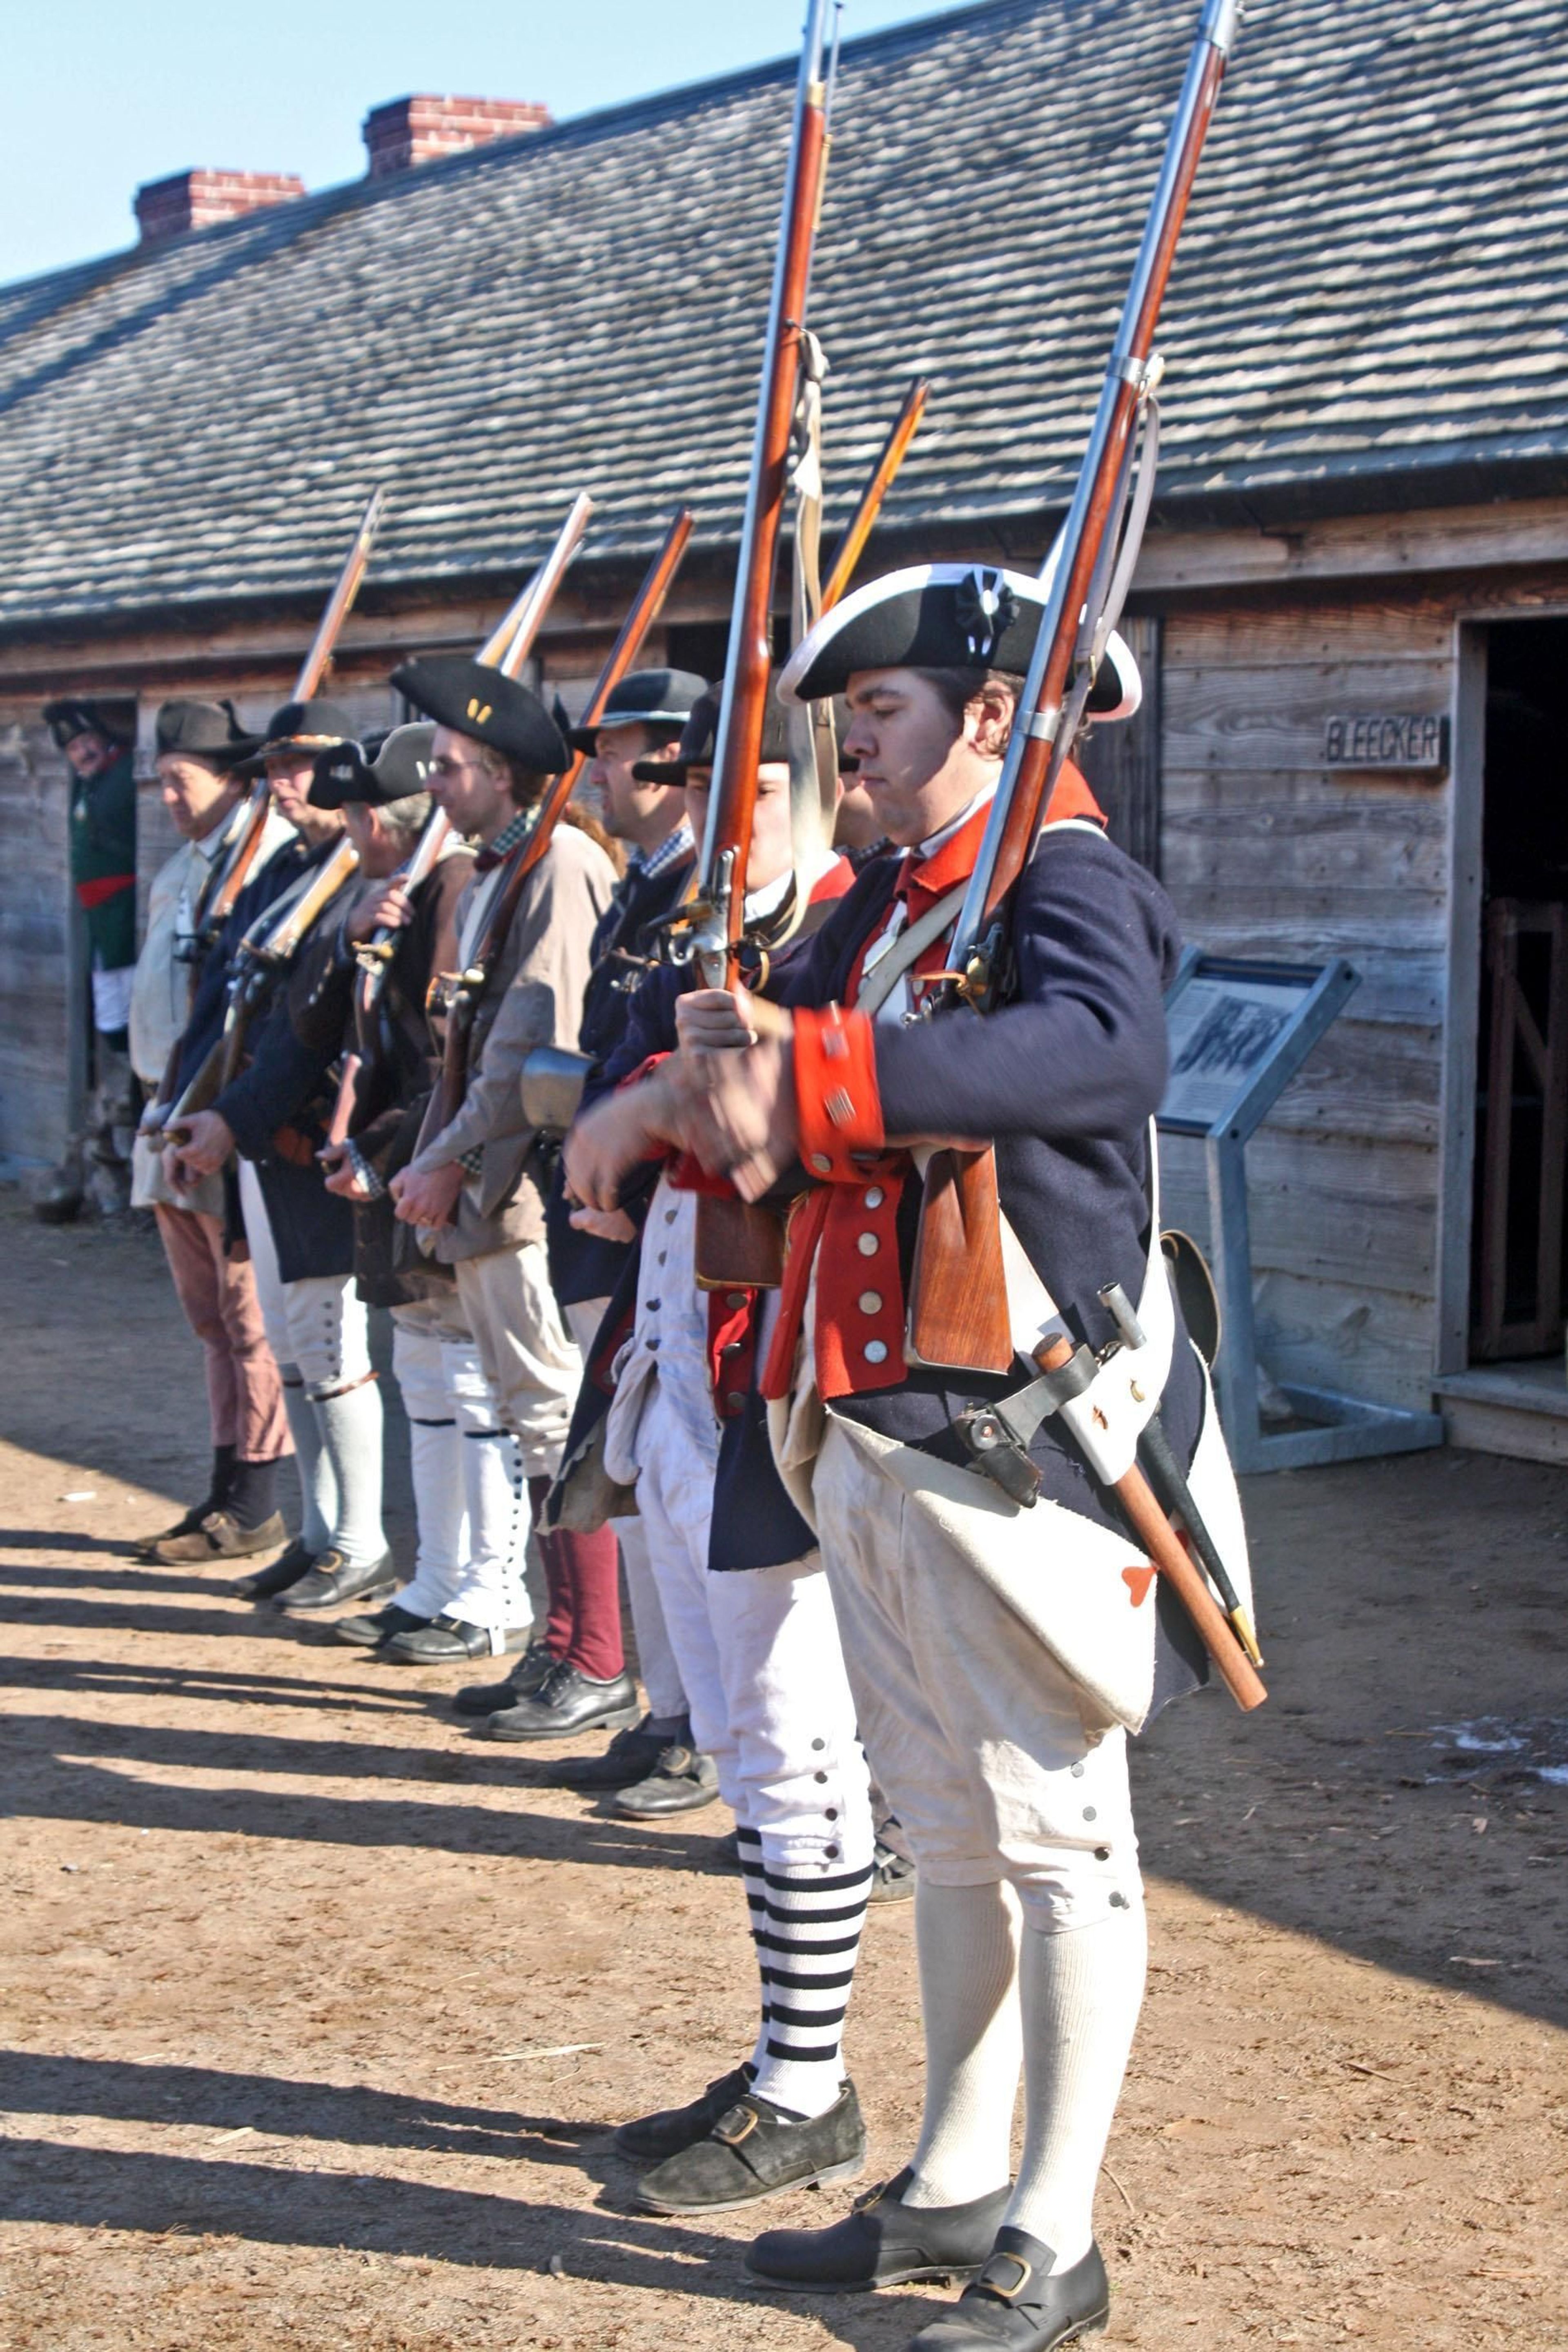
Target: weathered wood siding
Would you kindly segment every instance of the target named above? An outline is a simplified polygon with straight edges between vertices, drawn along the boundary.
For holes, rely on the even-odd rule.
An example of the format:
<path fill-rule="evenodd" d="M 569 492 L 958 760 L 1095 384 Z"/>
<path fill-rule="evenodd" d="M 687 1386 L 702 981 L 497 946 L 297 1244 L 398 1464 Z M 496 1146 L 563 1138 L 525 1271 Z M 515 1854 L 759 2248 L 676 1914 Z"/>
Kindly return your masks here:
<path fill-rule="evenodd" d="M 0 710 L 0 1154 L 37 1160 L 56 1156 L 64 1145 L 68 1116 L 69 1040 L 68 992 L 70 906 L 67 872 L 69 773 L 34 707 L 25 710 Z"/>

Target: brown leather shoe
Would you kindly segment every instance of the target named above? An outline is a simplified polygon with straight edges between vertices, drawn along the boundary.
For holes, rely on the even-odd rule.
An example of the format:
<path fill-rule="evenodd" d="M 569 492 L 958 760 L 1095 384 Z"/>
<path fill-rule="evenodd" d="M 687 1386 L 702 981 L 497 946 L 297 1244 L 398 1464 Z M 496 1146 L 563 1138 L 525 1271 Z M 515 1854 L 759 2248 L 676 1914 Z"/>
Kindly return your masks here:
<path fill-rule="evenodd" d="M 230 1512 L 219 1510 L 209 1513 L 192 1533 L 163 1539 L 154 1546 L 151 1558 L 159 1564 L 199 1563 L 243 1558 L 275 1549 L 287 1539 L 287 1528 L 280 1513 L 276 1513 L 255 1529 L 243 1529 Z"/>

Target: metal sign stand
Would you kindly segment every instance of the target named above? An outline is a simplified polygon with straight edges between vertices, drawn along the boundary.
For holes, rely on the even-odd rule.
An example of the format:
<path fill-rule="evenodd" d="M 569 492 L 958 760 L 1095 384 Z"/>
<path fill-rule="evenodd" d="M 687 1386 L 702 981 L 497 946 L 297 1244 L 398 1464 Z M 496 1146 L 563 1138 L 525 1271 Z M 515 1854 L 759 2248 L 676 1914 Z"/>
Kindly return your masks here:
<path fill-rule="evenodd" d="M 1245 1473 L 1294 1467 L 1440 1445 L 1445 1433 L 1438 1414 L 1381 1405 L 1323 1389 L 1279 1384 L 1297 1417 L 1310 1426 L 1268 1433 L 1260 1418 L 1246 1168 L 1247 1144 L 1358 985 L 1360 978 L 1342 958 L 1322 968 L 1209 957 L 1189 949 L 1166 999 L 1172 1039 L 1172 1078 L 1157 1123 L 1161 1132 L 1195 1137 L 1204 1142 L 1215 1278 L 1222 1320 L 1222 1339 L 1215 1373 L 1220 1414 L 1235 1466 Z"/>

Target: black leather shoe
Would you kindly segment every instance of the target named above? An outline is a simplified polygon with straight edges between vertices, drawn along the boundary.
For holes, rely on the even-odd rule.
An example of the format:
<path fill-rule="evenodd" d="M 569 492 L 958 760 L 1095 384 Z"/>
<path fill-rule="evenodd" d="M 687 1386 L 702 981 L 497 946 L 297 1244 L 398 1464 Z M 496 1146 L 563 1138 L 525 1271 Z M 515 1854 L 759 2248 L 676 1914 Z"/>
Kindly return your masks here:
<path fill-rule="evenodd" d="M 749 2090 L 714 2126 L 708 2136 L 643 2175 L 635 2195 L 640 2209 L 659 2213 L 709 2213 L 735 2210 L 784 2190 L 858 2176 L 865 2165 L 866 2134 L 853 2084 L 846 2082 L 833 2105 L 820 2117 L 796 2120 Z"/>
<path fill-rule="evenodd" d="M 985 2197 L 952 2208 L 915 2208 L 900 2201 L 914 2176 L 910 2168 L 858 2200 L 850 2214 L 832 2227 L 816 2231 L 784 2230 L 765 2232 L 753 2242 L 745 2258 L 751 2273 L 771 2284 L 808 2292 L 856 2292 L 921 2282 L 967 2282 L 989 2258 L 1012 2190 L 1006 2182 Z"/>
<path fill-rule="evenodd" d="M 408 1611 L 395 1603 L 391 1603 L 372 1613 L 338 1620 L 331 1628 L 333 1637 L 345 1644 L 373 1649 L 379 1647 L 395 1634 L 416 1630 L 431 1623 L 431 1619 Z"/>
<path fill-rule="evenodd" d="M 397 1662 L 418 1665 L 458 1663 L 495 1654 L 495 1639 L 489 1631 L 442 1613 L 419 1628 L 393 1635 L 384 1646 L 384 1655 Z M 528 1626 L 505 1630 L 500 1637 L 503 1651 L 521 1650 L 528 1640 Z"/>
<path fill-rule="evenodd" d="M 510 1741 L 537 1741 L 560 1739 L 592 1727 L 614 1728 L 635 1723 L 637 1717 L 636 1685 L 626 1673 L 609 1680 L 591 1680 L 565 1660 L 558 1662 L 535 1696 L 490 1714 L 482 1727 L 486 1737 Z"/>
<path fill-rule="evenodd" d="M 349 1564 L 335 1548 L 321 1555 L 309 1573 L 293 1584 L 275 1604 L 283 1615 L 317 1614 L 353 1600 L 391 1590 L 400 1581 L 389 1552 L 372 1562 Z"/>
<path fill-rule="evenodd" d="M 208 1563 L 218 1560 L 250 1557 L 274 1549 L 287 1535 L 281 1514 L 274 1513 L 257 1528 L 243 1528 L 232 1511 L 221 1508 L 208 1513 L 193 1531 L 155 1542 L 149 1556 L 157 1564 Z"/>
<path fill-rule="evenodd" d="M 470 1716 L 485 1716 L 515 1704 L 520 1697 L 534 1696 L 559 1661 L 542 1641 L 530 1643 L 506 1680 L 490 1684 L 463 1686 L 454 1696 L 452 1704 L 458 1712 Z"/>
<path fill-rule="evenodd" d="M 620 2126 L 614 2136 L 618 2151 L 643 2161 L 660 2162 L 705 2138 L 713 2126 L 751 2089 L 752 2069 L 744 2065 L 713 2081 L 699 2098 L 679 2108 L 658 2111 Z"/>
<path fill-rule="evenodd" d="M 238 1580 L 232 1589 L 238 1595 L 259 1602 L 285 1591 L 303 1579 L 316 1565 L 316 1558 L 297 1537 L 289 1542 L 282 1553 L 266 1568 Z"/>
<path fill-rule="evenodd" d="M 664 1735 L 650 1732 L 647 1727 L 649 1718 L 646 1715 L 639 1722 L 616 1732 L 600 1755 L 565 1759 L 555 1769 L 555 1777 L 561 1785 L 582 1790 L 626 1790 L 644 1780 L 655 1769 L 668 1743 Z"/>
<path fill-rule="evenodd" d="M 632 1819 L 658 1819 L 701 1809 L 716 1801 L 720 1794 L 717 1772 L 712 1758 L 684 1744 L 672 1743 L 662 1749 L 651 1772 L 635 1785 L 626 1788 L 612 1801 L 615 1811 Z"/>
<path fill-rule="evenodd" d="M 920 2330 L 907 2352 L 1047 2352 L 1106 2327 L 1109 2315 L 1109 2282 L 1097 2244 L 1072 2270 L 1050 2276 L 1053 2250 L 1022 2231 L 1005 2226 L 998 2231 L 994 2252 L 975 2279 L 966 2288 L 954 2307 Z"/>

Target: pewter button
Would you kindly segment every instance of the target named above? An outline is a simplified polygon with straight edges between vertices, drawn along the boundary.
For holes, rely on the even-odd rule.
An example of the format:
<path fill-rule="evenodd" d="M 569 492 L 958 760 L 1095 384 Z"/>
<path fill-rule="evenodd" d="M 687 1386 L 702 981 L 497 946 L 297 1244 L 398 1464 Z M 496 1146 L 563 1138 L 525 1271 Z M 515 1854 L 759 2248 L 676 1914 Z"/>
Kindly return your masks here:
<path fill-rule="evenodd" d="M 864 1232 L 858 1236 L 858 1247 L 860 1254 L 868 1257 L 876 1255 L 879 1248 L 879 1238 L 874 1232 Z"/>
<path fill-rule="evenodd" d="M 874 1339 L 867 1344 L 864 1350 L 865 1359 L 870 1363 L 879 1365 L 886 1360 L 889 1351 L 886 1343 Z"/>
<path fill-rule="evenodd" d="M 1097 1817 L 1097 1809 L 1093 1807 L 1088 1807 L 1083 1810 L 1083 1819 L 1087 1822 L 1093 1822 Z"/>
<path fill-rule="evenodd" d="M 744 1307 L 748 1302 L 748 1293 L 742 1290 L 731 1290 L 726 1295 L 726 1304 L 731 1310 L 738 1310 Z"/>
<path fill-rule="evenodd" d="M 832 1163 L 831 1159 L 826 1154 L 815 1153 L 810 1156 L 810 1164 L 814 1172 L 826 1175 L 831 1172 Z"/>
<path fill-rule="evenodd" d="M 729 1391 L 726 1396 L 726 1407 L 731 1412 L 738 1412 L 743 1408 L 745 1402 L 744 1393 L 737 1391 Z"/>
<path fill-rule="evenodd" d="M 881 1295 L 872 1290 L 868 1290 L 859 1295 L 858 1305 L 862 1312 L 868 1315 L 875 1315 L 882 1309 L 883 1302 Z"/>
<path fill-rule="evenodd" d="M 864 1197 L 864 1207 L 873 1210 L 882 1205 L 884 1198 L 883 1190 L 879 1186 L 872 1186 L 867 1192 Z"/>

